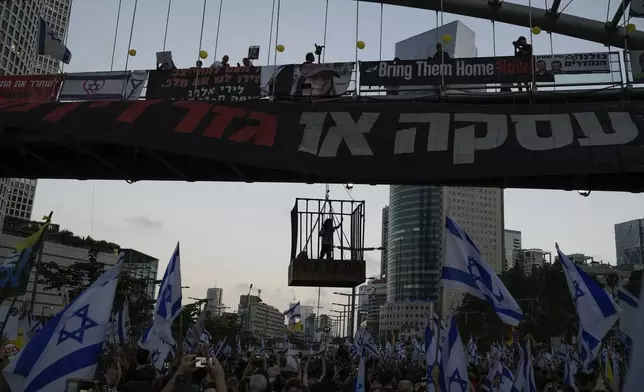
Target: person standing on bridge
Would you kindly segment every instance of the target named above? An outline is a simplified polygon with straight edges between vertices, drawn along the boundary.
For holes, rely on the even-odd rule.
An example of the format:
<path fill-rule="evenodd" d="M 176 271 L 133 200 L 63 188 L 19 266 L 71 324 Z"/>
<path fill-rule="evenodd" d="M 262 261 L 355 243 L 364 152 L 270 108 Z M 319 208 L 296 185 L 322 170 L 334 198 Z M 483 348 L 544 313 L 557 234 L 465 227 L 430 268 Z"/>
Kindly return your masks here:
<path fill-rule="evenodd" d="M 517 40 L 513 42 L 516 57 L 526 57 L 532 59 L 533 54 L 533 50 L 532 45 L 529 44 L 524 36 L 520 36 Z M 530 82 L 519 82 L 517 85 L 519 91 L 522 91 L 522 84 L 525 84 L 526 90 L 530 90 L 529 89 Z M 532 60 L 530 61 L 531 68 L 531 74 L 534 68 Z"/>

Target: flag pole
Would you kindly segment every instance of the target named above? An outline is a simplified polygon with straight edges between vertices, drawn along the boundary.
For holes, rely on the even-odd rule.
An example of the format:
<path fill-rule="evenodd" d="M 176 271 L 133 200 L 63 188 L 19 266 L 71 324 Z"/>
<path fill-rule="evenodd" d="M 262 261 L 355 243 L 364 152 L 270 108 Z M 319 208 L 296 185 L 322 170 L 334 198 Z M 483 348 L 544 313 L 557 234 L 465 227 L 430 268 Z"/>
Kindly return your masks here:
<path fill-rule="evenodd" d="M 44 230 L 39 239 L 41 244 L 37 261 L 35 264 L 35 270 L 36 268 L 34 282 L 32 289 L 29 310 L 33 315 L 36 294 L 37 290 L 38 282 L 40 275 L 40 271 L 39 269 L 42 262 L 42 258 L 44 250 L 44 245 L 46 232 L 45 234 Z M 52 210 L 49 215 L 45 219 L 45 224 L 51 222 L 51 218 L 53 214 Z"/>

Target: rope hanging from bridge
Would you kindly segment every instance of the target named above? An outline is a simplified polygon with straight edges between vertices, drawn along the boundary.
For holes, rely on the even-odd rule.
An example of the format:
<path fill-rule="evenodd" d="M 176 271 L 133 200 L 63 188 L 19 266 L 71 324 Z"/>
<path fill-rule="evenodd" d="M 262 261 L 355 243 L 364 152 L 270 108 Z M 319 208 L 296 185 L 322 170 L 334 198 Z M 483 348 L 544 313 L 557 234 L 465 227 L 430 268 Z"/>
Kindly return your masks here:
<path fill-rule="evenodd" d="M 220 0 L 217 23 L 217 27 L 215 41 L 214 51 L 213 56 L 214 56 L 214 60 L 217 61 L 218 57 L 218 47 L 221 22 L 222 11 L 224 3 L 224 0 Z"/>
<path fill-rule="evenodd" d="M 133 32 L 135 24 L 137 8 L 138 4 L 138 0 L 135 0 L 131 25 L 129 36 L 128 45 L 128 50 L 131 50 L 132 46 L 131 47 L 133 36 Z M 124 70 L 127 71 L 128 67 L 129 61 L 130 55 L 126 56 L 126 60 Z M 124 85 L 124 90 L 125 88 L 125 83 Z"/>
<path fill-rule="evenodd" d="M 167 14 L 166 17 L 164 33 L 164 38 L 163 43 L 162 52 L 165 52 L 167 41 L 168 30 L 169 24 L 170 14 L 171 10 L 172 0 L 168 0 Z"/>
<path fill-rule="evenodd" d="M 110 71 L 113 71 L 114 62 L 116 49 L 117 40 L 119 27 L 120 17 L 122 4 L 122 0 L 119 0 L 117 13 L 115 31 L 114 35 L 113 48 L 111 56 L 111 60 Z M 167 25 L 166 27 L 166 32 L 167 30 Z"/>

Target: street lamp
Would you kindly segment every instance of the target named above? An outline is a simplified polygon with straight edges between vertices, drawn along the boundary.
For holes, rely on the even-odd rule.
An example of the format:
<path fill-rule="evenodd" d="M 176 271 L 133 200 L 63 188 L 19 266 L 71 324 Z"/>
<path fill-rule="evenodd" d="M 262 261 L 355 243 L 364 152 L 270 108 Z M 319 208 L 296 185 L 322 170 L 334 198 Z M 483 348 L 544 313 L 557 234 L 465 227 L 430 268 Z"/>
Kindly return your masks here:
<path fill-rule="evenodd" d="M 348 319 L 347 336 L 351 336 L 351 333 L 353 330 L 355 322 L 355 298 L 358 294 L 355 291 L 355 287 L 353 287 L 351 294 L 345 293 L 334 292 L 333 294 L 337 295 L 346 296 L 347 298 L 347 305 L 350 306 L 351 311 L 350 311 Z"/>

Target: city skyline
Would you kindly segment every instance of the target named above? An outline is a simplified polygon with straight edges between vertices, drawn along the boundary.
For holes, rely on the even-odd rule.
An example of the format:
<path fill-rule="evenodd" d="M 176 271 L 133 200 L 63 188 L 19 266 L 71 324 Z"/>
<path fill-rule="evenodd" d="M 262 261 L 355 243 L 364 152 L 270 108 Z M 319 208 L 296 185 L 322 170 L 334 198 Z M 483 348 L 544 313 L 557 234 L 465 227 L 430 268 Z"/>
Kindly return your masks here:
<path fill-rule="evenodd" d="M 239 295 L 247 292 L 250 283 L 261 290 L 266 302 L 284 309 L 295 294 L 302 304 L 316 305 L 317 289 L 292 289 L 285 284 L 289 252 L 289 212 L 295 197 L 324 197 L 324 185 L 282 184 L 170 183 L 148 182 L 141 183 L 40 180 L 33 216 L 38 217 L 54 209 L 54 221 L 79 235 L 89 235 L 138 249 L 159 259 L 159 269 L 163 270 L 178 239 L 182 242 L 184 278 L 190 287 L 185 296 L 200 297 L 217 279 L 224 290 L 224 303 L 232 304 Z M 574 192 L 511 190 L 505 196 L 505 226 L 522 231 L 524 246 L 554 250 L 554 241 L 559 241 L 563 251 L 585 253 L 615 264 L 614 224 L 644 216 L 644 199 L 641 195 L 595 192 L 585 199 Z M 70 72 L 109 70 L 116 17 L 116 4 L 95 0 L 74 3 L 67 47 L 76 55 L 66 70 Z M 259 64 L 264 64 L 273 51 L 268 48 L 270 2 L 238 0 L 225 3 L 217 57 L 228 53 L 233 63 L 241 60 L 250 44 L 262 45 Z M 302 2 L 283 0 L 279 42 L 287 48 L 278 58 L 278 63 L 299 63 L 306 52 L 322 41 L 324 1 Z M 162 6 L 140 2 L 131 46 L 139 53 L 129 59 L 128 69 L 149 69 L 154 67 L 154 54 L 162 48 L 166 8 Z M 202 4 L 196 2 L 172 8 L 167 46 L 179 67 L 191 66 L 197 58 Z M 330 29 L 325 51 L 325 61 L 346 61 L 355 59 L 355 1 L 331 1 L 329 20 Z M 398 7 L 384 6 L 382 58 L 393 58 L 394 42 L 435 27 L 436 13 Z M 490 21 L 446 15 L 444 23 L 458 19 L 477 32 L 477 44 L 480 56 L 512 54 L 511 41 L 520 35 L 530 36 L 528 29 L 497 23 L 494 42 Z M 351 193 L 354 198 L 367 200 L 367 246 L 380 246 L 380 215 L 388 200 L 389 187 L 356 186 Z M 360 59 L 379 59 L 379 47 L 379 4 L 360 5 L 360 37 L 367 47 L 358 53 Z M 123 4 L 114 70 L 125 68 L 133 1 L 126 0 Z M 553 47 L 554 53 L 607 51 L 602 45 L 554 35 Z M 208 62 L 213 61 L 219 1 L 208 1 L 203 48 L 209 52 Z M 574 3 L 566 11 L 580 16 L 602 19 L 606 5 Z M 379 252 L 367 253 L 367 277 L 379 274 Z M 551 52 L 548 34 L 534 36 L 535 54 Z M 327 310 L 332 300 L 332 289 L 323 289 L 323 305 Z M 349 198 L 340 185 L 333 185 L 332 195 Z M 245 34 L 238 33 L 240 20 L 245 24 Z"/>

